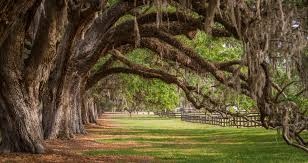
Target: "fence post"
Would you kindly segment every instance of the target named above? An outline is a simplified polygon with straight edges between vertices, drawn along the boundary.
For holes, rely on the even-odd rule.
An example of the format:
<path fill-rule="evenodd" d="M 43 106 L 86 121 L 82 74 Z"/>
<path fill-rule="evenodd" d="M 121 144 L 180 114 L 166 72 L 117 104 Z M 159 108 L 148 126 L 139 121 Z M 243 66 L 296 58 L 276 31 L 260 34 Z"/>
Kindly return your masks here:
<path fill-rule="evenodd" d="M 234 116 L 236 117 L 230 116 L 224 117 L 216 114 L 208 115 L 205 113 L 199 113 L 195 112 L 191 113 L 177 112 L 160 112 L 159 115 L 164 116 L 170 117 L 174 117 L 176 118 L 180 116 L 181 120 L 183 121 L 195 123 L 199 123 L 212 125 L 216 125 L 224 127 L 228 126 L 233 127 L 239 128 L 242 127 L 258 127 L 260 124 L 255 122 L 259 121 L 259 114 L 252 114 L 248 115 L 246 119 L 242 117 Z"/>

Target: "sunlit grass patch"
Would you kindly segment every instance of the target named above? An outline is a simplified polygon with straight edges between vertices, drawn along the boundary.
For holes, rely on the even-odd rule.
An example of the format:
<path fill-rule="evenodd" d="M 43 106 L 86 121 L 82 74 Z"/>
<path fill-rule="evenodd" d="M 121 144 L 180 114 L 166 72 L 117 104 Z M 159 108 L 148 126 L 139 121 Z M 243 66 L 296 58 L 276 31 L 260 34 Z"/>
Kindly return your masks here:
<path fill-rule="evenodd" d="M 83 154 L 93 156 L 103 155 L 146 156 L 154 157 L 159 162 L 165 161 L 178 162 L 266 162 L 308 162 L 308 155 L 302 151 L 287 145 L 282 139 L 276 130 L 268 130 L 261 128 L 226 128 L 200 124 L 183 122 L 178 119 L 170 119 L 154 117 L 143 117 L 135 117 L 131 118 L 127 117 L 112 119 L 112 123 L 115 123 L 122 128 L 113 129 L 108 135 L 112 135 L 112 137 L 97 139 L 96 142 L 107 143 L 124 143 L 148 144 L 145 146 L 138 146 L 130 147 L 129 144 L 126 148 L 107 150 L 102 149 L 98 150 L 88 151 Z M 106 131 L 98 134 L 104 135 Z"/>

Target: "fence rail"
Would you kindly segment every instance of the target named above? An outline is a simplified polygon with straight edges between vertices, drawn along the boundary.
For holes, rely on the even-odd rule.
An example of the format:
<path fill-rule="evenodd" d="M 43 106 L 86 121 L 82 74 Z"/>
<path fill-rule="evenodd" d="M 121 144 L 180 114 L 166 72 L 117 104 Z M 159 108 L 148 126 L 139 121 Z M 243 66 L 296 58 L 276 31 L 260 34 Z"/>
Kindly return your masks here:
<path fill-rule="evenodd" d="M 183 121 L 194 123 L 200 123 L 204 124 L 215 125 L 225 127 L 238 127 L 236 128 L 245 127 L 259 127 L 261 126 L 259 113 L 251 113 L 248 115 L 244 117 L 239 117 L 223 116 L 219 114 L 209 114 L 198 112 L 186 113 L 188 112 L 154 112 L 154 114 L 160 116 L 160 117 L 175 118 L 179 118 Z M 123 116 L 123 112 L 106 112 L 102 115 L 112 115 L 112 118 L 119 117 Z"/>
<path fill-rule="evenodd" d="M 154 112 L 154 114 L 160 116 L 161 117 L 176 118 L 181 118 L 182 117 L 182 113 L 180 112 Z"/>
<path fill-rule="evenodd" d="M 257 127 L 261 126 L 260 123 L 260 115 L 257 113 L 252 113 L 244 117 L 233 117 L 229 116 L 225 117 L 220 115 L 221 114 L 214 114 L 208 115 L 204 113 L 191 113 L 171 112 L 156 112 L 155 114 L 161 117 L 176 118 L 181 118 L 182 121 L 190 122 L 195 123 L 200 123 L 204 124 L 215 125 L 225 127 L 229 126 L 230 127 L 238 127 L 236 128 L 243 127 Z"/>

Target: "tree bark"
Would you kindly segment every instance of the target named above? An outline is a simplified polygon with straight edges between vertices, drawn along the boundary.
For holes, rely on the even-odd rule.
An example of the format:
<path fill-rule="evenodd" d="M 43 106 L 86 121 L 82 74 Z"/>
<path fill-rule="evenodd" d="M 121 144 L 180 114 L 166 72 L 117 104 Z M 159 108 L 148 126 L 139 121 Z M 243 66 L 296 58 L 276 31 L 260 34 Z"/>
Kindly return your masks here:
<path fill-rule="evenodd" d="M 80 108 L 74 108 L 74 100 L 71 99 L 77 100 L 80 93 L 78 91 L 80 90 L 72 90 L 74 85 L 79 83 L 78 78 L 76 71 L 72 71 L 73 67 L 71 63 L 73 62 L 71 58 L 73 52 L 76 35 L 80 27 L 78 26 L 80 17 L 75 13 L 79 11 L 68 10 L 70 11 L 63 11 L 63 15 L 67 16 L 67 20 L 62 20 L 69 23 L 65 24 L 64 23 L 65 29 L 61 38 L 58 43 L 57 52 L 56 58 L 48 81 L 46 90 L 44 92 L 43 126 L 45 139 L 65 138 L 69 138 L 73 137 L 74 132 L 71 124 L 76 118 L 72 116 L 75 113 L 75 109 L 80 110 Z M 76 78 L 72 77 L 75 75 Z"/>
<path fill-rule="evenodd" d="M 62 38 L 59 44 L 57 51 L 57 56 L 54 63 L 54 66 L 50 75 L 49 79 L 47 83 L 47 87 L 44 93 L 43 121 L 44 135 L 45 139 L 52 139 L 57 138 L 60 128 L 63 115 L 62 107 L 63 103 L 62 97 L 63 93 L 65 77 L 68 65 L 69 55 L 69 51 L 71 47 L 71 43 L 70 40 L 74 39 L 76 29 L 75 25 L 71 23 L 67 24 Z"/>
<path fill-rule="evenodd" d="M 82 95 L 81 97 L 82 88 L 81 90 L 82 77 L 81 77 L 75 73 L 68 73 L 68 75 L 64 78 L 63 85 L 55 94 L 57 95 L 52 97 L 53 99 L 51 103 L 47 103 L 53 110 L 51 115 L 43 114 L 43 116 L 50 120 L 44 122 L 45 126 L 45 138 L 50 139 L 58 138 L 67 139 L 72 138 L 76 134 L 82 134 L 86 133 L 83 125 L 81 112 L 82 106 Z M 51 110 L 45 110 L 45 113 L 49 111 Z M 48 124 L 49 121 L 52 124 Z"/>
<path fill-rule="evenodd" d="M 1 9 L 0 16 L 0 48 L 10 34 L 19 24 L 15 21 L 21 18 L 24 18 L 28 13 L 30 9 L 34 13 L 41 2 L 41 0 L 22 0 L 17 2 L 15 1 L 0 0 L 0 5 Z"/>
<path fill-rule="evenodd" d="M 90 123 L 96 123 L 96 121 L 98 117 L 97 112 L 97 108 L 93 98 L 91 98 L 90 100 L 89 98 L 88 107 L 88 111 L 87 109 L 88 114 L 87 112 L 88 118 Z"/>
<path fill-rule="evenodd" d="M 82 118 L 83 124 L 89 124 L 90 122 L 90 121 L 89 117 L 88 112 L 90 105 L 89 99 L 88 99 L 84 97 L 82 103 L 83 104 L 82 109 Z"/>
<path fill-rule="evenodd" d="M 36 100 L 31 98 L 29 95 L 28 89 L 22 77 L 23 63 L 23 56 L 22 52 L 24 47 L 25 29 L 25 21 L 18 22 L 19 26 L 15 28 L 15 32 L 10 34 L 0 49 L 0 128 L 2 136 L 2 141 L 0 147 L 0 152 L 23 152 L 40 153 L 44 152 L 44 148 L 42 144 L 42 130 Z"/>
<path fill-rule="evenodd" d="M 85 98 L 83 99 L 82 114 L 82 120 L 83 124 L 96 123 L 96 121 L 98 117 L 97 105 L 95 104 L 94 99 L 88 96 L 82 98 Z"/>

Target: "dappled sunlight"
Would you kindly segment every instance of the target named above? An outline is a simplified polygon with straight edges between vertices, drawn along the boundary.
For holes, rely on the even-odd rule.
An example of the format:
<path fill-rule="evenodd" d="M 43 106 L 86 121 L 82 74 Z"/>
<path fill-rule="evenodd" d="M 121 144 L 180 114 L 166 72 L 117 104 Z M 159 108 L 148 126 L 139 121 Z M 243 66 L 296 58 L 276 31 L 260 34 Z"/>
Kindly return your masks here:
<path fill-rule="evenodd" d="M 122 118 L 110 119 L 110 123 L 115 124 L 120 127 L 106 133 L 103 130 L 100 134 L 102 138 L 95 139 L 96 142 L 106 144 L 127 144 L 126 148 L 93 150 L 86 151 L 84 154 L 90 156 L 107 156 L 114 155 L 137 156 L 151 156 L 154 160 L 161 161 L 192 162 L 219 161 L 224 160 L 234 162 L 258 162 L 262 161 L 273 162 L 305 162 L 307 157 L 304 152 L 286 145 L 276 130 L 266 130 L 262 128 L 242 128 L 218 127 L 207 125 L 183 122 L 177 119 L 170 119 L 155 117 L 135 117 L 131 118 L 123 117 Z M 133 143 L 137 146 L 132 147 L 129 145 Z"/>

